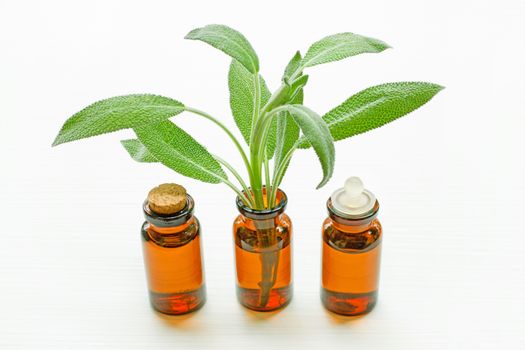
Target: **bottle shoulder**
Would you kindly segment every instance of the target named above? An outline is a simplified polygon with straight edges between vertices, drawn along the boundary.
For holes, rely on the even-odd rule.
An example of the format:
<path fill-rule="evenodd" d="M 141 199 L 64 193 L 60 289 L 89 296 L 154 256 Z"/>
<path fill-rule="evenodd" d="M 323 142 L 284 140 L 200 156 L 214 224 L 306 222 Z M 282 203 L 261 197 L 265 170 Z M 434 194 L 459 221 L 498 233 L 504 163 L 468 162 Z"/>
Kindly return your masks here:
<path fill-rule="evenodd" d="M 188 244 L 200 235 L 200 223 L 196 217 L 193 217 L 182 225 L 174 227 L 158 227 L 153 225 L 147 221 L 144 222 L 141 228 L 141 235 L 144 242 L 150 242 L 163 247 L 179 247 Z"/>
<path fill-rule="evenodd" d="M 323 242 L 334 248 L 347 252 L 363 252 L 372 249 L 382 242 L 382 227 L 379 220 L 375 219 L 364 225 L 349 226 L 340 224 L 335 222 L 328 217 L 323 224 Z"/>

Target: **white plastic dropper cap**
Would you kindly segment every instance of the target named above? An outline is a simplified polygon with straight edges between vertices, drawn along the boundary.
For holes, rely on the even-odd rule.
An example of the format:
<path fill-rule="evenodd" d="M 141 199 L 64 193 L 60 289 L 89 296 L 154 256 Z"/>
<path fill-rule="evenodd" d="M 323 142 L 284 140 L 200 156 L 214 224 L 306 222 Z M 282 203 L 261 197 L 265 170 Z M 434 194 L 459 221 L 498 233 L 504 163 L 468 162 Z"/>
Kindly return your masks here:
<path fill-rule="evenodd" d="M 364 214 L 372 210 L 374 207 L 376 200 L 375 196 L 369 191 L 365 189 L 363 183 L 359 177 L 350 177 L 345 182 L 344 187 L 337 190 L 332 194 L 331 198 L 333 207 L 337 211 L 350 216 L 356 216 Z"/>

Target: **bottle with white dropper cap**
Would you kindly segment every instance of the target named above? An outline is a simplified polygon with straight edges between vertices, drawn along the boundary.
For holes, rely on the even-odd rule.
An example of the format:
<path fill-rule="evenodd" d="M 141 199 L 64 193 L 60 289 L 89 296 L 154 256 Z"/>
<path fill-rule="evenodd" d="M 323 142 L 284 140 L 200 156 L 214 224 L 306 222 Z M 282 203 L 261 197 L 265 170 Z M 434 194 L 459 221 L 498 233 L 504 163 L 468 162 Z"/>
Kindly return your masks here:
<path fill-rule="evenodd" d="M 379 278 L 382 232 L 382 228 L 377 218 L 379 204 L 373 193 L 364 188 L 362 181 L 357 177 L 350 177 L 345 182 L 344 187 L 335 191 L 327 201 L 328 217 L 323 224 L 322 232 L 323 238 L 322 261 L 322 279 L 321 298 L 325 307 L 329 310 L 339 314 L 351 316 L 360 315 L 370 312 L 376 304 Z"/>
<path fill-rule="evenodd" d="M 337 190 L 332 194 L 331 199 L 333 209 L 342 216 L 349 217 L 360 217 L 373 210 L 376 203 L 376 198 L 370 191 L 366 190 L 360 178 L 356 177 L 351 177 L 346 180 L 343 188 Z"/>

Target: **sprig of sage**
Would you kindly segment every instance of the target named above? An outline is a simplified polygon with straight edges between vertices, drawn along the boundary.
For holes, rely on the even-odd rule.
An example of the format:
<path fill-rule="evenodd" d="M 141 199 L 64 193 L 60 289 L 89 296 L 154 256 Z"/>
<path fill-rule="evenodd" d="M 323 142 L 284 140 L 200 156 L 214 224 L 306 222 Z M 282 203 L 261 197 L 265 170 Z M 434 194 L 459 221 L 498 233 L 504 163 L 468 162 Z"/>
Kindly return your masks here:
<path fill-rule="evenodd" d="M 277 192 L 295 151 L 312 147 L 318 157 L 323 176 L 317 188 L 324 186 L 333 174 L 335 161 L 335 142 L 378 128 L 411 112 L 425 104 L 444 87 L 436 84 L 423 82 L 396 82 L 374 86 L 352 95 L 345 101 L 322 116 L 304 105 L 304 89 L 310 77 L 303 72 L 311 67 L 367 53 L 379 53 L 391 47 L 382 41 L 352 33 L 340 33 L 328 36 L 313 43 L 303 57 L 298 50 L 286 66 L 279 86 L 272 94 L 260 73 L 259 59 L 253 47 L 241 33 L 227 26 L 214 24 L 192 30 L 186 35 L 186 39 L 204 42 L 231 57 L 228 82 L 232 115 L 246 146 L 218 118 L 168 97 L 149 94 L 138 94 L 115 97 L 95 102 L 69 118 L 64 124 L 53 143 L 54 146 L 64 143 L 125 129 L 132 129 L 138 138 L 120 141 L 133 160 L 146 163 L 158 162 L 185 176 L 209 183 L 225 183 L 251 208 L 259 210 L 274 207 Z M 238 150 L 246 169 L 247 181 L 230 163 L 213 153 L 169 119 L 182 113 L 191 113 L 209 120 L 226 133 Z M 224 169 L 233 174 L 239 185 L 232 184 Z M 267 201 L 263 190 L 266 185 Z"/>

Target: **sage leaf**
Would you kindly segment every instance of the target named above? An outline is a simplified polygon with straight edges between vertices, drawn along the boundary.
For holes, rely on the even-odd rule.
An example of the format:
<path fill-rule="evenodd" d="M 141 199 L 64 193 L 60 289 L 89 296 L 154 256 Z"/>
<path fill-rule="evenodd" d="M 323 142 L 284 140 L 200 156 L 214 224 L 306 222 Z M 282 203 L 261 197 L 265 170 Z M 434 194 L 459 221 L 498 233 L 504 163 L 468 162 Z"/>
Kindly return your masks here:
<path fill-rule="evenodd" d="M 348 57 L 364 53 L 379 53 L 390 47 L 389 45 L 377 39 L 367 37 L 347 32 L 328 36 L 312 44 L 308 50 L 302 62 L 302 67 L 309 67 L 325 63 L 342 60 Z"/>
<path fill-rule="evenodd" d="M 196 40 L 202 41 L 222 51 L 239 62 L 250 72 L 254 74 L 259 71 L 259 63 L 258 58 L 253 48 L 246 38 L 239 32 L 227 26 L 223 25 L 212 24 L 207 26 L 195 29 L 189 32 L 185 37 L 185 39 Z"/>
<path fill-rule="evenodd" d="M 53 146 L 72 141 L 128 128 L 132 128 L 151 123 L 162 121 L 178 114 L 184 111 L 184 105 L 178 101 L 167 97 L 149 94 L 135 94 L 133 95 L 120 96 L 102 100 L 92 104 L 75 114 L 66 121 L 53 142 Z"/>
<path fill-rule="evenodd" d="M 235 60 L 231 61 L 228 77 L 228 82 L 230 94 L 230 105 L 233 117 L 245 141 L 249 146 L 251 132 L 253 125 L 253 117 L 255 106 L 255 76 L 251 73 L 241 64 Z M 259 76 L 259 81 L 261 93 L 260 102 L 260 109 L 264 106 L 270 98 L 271 94 L 263 78 Z"/>
<path fill-rule="evenodd" d="M 290 87 L 289 96 L 290 94 L 290 101 L 294 100 L 298 95 L 300 91 L 301 92 L 302 92 L 305 85 L 307 84 L 309 76 L 307 75 L 302 75 L 294 81 Z M 299 103 L 302 104 L 302 103 L 303 102 Z"/>
<path fill-rule="evenodd" d="M 145 163 L 153 163 L 158 161 L 148 150 L 139 140 L 135 139 L 129 139 L 127 140 L 122 140 L 121 143 L 128 153 L 135 161 Z"/>
<path fill-rule="evenodd" d="M 274 155 L 275 151 L 276 143 L 277 123 L 277 119 L 273 119 L 269 128 L 267 140 L 266 145 L 266 155 L 268 159 L 272 159 Z"/>
<path fill-rule="evenodd" d="M 426 103 L 434 96 L 444 88 L 437 84 L 422 82 L 398 82 L 379 85 L 368 88 L 350 97 L 344 102 L 327 113 L 323 116 L 323 120 L 326 122 L 335 141 L 345 139 L 371 130 L 380 127 L 401 117 L 415 110 Z M 309 147 L 307 140 L 303 139 L 299 147 L 304 149 Z"/>
<path fill-rule="evenodd" d="M 188 134 L 169 120 L 154 124 L 149 124 L 141 127 L 133 128 L 139 140 L 147 149 L 151 153 L 153 157 L 166 166 L 183 175 L 189 177 L 205 182 L 214 183 L 218 183 L 228 178 L 227 177 L 220 165 L 208 151 L 204 147 Z"/>
<path fill-rule="evenodd" d="M 295 144 L 299 138 L 300 130 L 298 126 L 288 111 L 282 113 L 277 119 L 276 142 L 274 164 L 274 175 L 282 165 L 284 168 L 281 177 L 283 177 L 289 165 L 289 160 L 286 164 L 282 164 L 285 156 Z M 290 103 L 295 104 L 303 104 L 303 93 L 301 89 L 295 99 Z"/>
<path fill-rule="evenodd" d="M 304 136 L 310 143 L 313 147 L 319 159 L 323 172 L 323 178 L 316 188 L 320 188 L 326 184 L 333 174 L 335 159 L 335 153 L 334 142 L 327 125 L 318 114 L 305 106 L 296 104 L 297 105 L 285 105 L 283 107 L 292 117 L 301 130 Z"/>
<path fill-rule="evenodd" d="M 302 59 L 301 54 L 298 50 L 295 55 L 292 58 L 286 67 L 282 78 L 283 82 L 290 84 L 289 81 L 295 79 L 295 77 L 301 74 L 301 67 Z"/>

